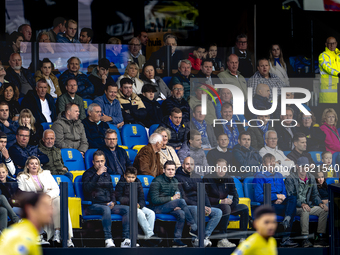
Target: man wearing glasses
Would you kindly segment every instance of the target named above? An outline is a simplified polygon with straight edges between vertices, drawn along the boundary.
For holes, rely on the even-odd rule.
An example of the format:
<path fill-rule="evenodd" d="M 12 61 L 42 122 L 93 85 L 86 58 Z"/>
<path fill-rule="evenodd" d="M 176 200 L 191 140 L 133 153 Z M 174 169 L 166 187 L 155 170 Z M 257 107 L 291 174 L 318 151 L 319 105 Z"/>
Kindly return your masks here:
<path fill-rule="evenodd" d="M 182 113 L 182 117 L 184 122 L 189 122 L 190 120 L 190 107 L 188 103 L 184 98 L 184 86 L 181 84 L 176 84 L 172 86 L 171 97 L 167 98 L 162 104 L 161 106 L 163 114 L 163 116 L 168 116 L 171 114 L 171 110 L 175 107 L 181 109 Z"/>
<path fill-rule="evenodd" d="M 324 52 L 319 55 L 319 65 L 321 77 L 321 82 L 319 96 L 320 111 L 319 112 L 320 118 L 324 109 L 328 108 L 332 108 L 336 109 L 338 107 L 339 99 L 338 85 L 340 73 L 340 56 L 339 58 L 340 51 L 337 47 L 337 40 L 333 37 L 328 37 L 325 44 L 326 47 Z"/>
<path fill-rule="evenodd" d="M 141 41 L 136 36 L 129 41 L 129 44 L 128 49 L 129 47 L 128 55 L 127 59 L 131 62 L 137 63 L 139 67 L 141 67 L 145 64 L 146 60 L 145 55 L 144 57 L 140 51 L 141 49 Z"/>
<path fill-rule="evenodd" d="M 17 130 L 16 137 L 16 143 L 10 147 L 8 151 L 11 158 L 16 168 L 16 172 L 15 173 L 16 175 L 24 170 L 24 167 L 27 160 L 29 156 L 34 156 L 38 157 L 42 165 L 43 165 L 49 162 L 49 159 L 47 155 L 41 152 L 37 145 L 28 145 L 30 137 L 30 132 L 29 128 L 24 126 L 20 126 Z"/>
<path fill-rule="evenodd" d="M 279 171 L 284 177 L 289 175 L 290 171 L 291 168 L 295 166 L 295 163 L 291 160 L 287 158 L 283 152 L 283 151 L 278 149 L 277 144 L 278 140 L 277 133 L 275 130 L 268 130 L 265 135 L 265 143 L 264 147 L 259 150 L 259 153 L 261 157 L 262 157 L 268 153 L 273 155 L 275 158 L 275 165 L 279 170 Z"/>
<path fill-rule="evenodd" d="M 228 53 L 227 56 L 231 55 L 232 54 L 236 54 L 239 58 L 239 67 L 238 71 L 246 78 L 248 78 L 252 76 L 254 72 L 254 62 L 252 53 L 247 50 L 248 43 L 247 39 L 248 41 L 247 35 L 243 34 L 241 34 L 237 36 L 236 40 L 236 44 L 235 46 L 230 48 Z"/>
<path fill-rule="evenodd" d="M 104 152 L 106 161 L 107 172 L 111 175 L 117 174 L 122 175 L 124 174 L 127 167 L 132 166 L 132 165 L 126 151 L 118 146 L 117 133 L 115 130 L 111 129 L 107 129 L 105 133 L 105 146 L 101 147 L 100 150 Z"/>

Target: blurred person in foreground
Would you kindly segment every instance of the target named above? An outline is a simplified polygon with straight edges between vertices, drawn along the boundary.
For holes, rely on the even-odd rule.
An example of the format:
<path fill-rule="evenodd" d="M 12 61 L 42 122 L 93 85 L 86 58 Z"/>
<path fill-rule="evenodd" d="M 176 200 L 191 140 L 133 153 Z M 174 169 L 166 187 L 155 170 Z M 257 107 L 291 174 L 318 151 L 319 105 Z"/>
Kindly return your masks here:
<path fill-rule="evenodd" d="M 276 215 L 274 209 L 270 206 L 260 206 L 255 210 L 254 215 L 254 219 L 255 219 L 253 224 L 256 230 L 256 232 L 241 243 L 239 245 L 231 255 L 246 255 L 250 254 L 255 255 L 260 254 L 273 255 L 277 255 L 277 246 L 275 238 L 273 236 L 277 227 Z"/>
<path fill-rule="evenodd" d="M 40 193 L 29 192 L 22 194 L 21 199 L 22 216 L 23 220 L 4 231 L 0 239 L 0 249 L 3 254 L 13 255 L 18 254 L 27 254 L 42 255 L 43 253 L 41 248 L 37 241 L 40 229 L 51 222 L 52 218 L 52 211 L 51 198 L 45 193 Z"/>

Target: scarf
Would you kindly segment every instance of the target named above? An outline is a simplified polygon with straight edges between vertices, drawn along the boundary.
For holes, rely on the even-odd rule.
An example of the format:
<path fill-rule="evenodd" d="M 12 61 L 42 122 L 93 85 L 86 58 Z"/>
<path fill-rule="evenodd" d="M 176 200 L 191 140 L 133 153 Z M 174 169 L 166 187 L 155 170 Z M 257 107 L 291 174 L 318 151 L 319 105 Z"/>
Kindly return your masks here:
<path fill-rule="evenodd" d="M 180 125 L 176 126 L 171 120 L 169 116 L 169 118 L 170 126 L 174 129 L 176 133 L 178 133 L 180 128 Z"/>
<path fill-rule="evenodd" d="M 229 139 L 229 143 L 227 148 L 228 148 L 232 149 L 238 142 L 239 133 L 238 129 L 236 125 L 233 126 L 233 130 L 231 132 L 228 127 L 230 124 L 229 120 L 228 123 L 227 123 L 223 125 L 224 131 L 224 133 L 228 135 Z"/>
<path fill-rule="evenodd" d="M 265 139 L 265 135 L 268 130 L 269 124 L 269 122 L 266 123 L 268 124 L 260 126 L 262 123 L 262 122 L 257 121 L 257 125 L 261 127 L 259 128 L 262 130 L 263 134 L 264 145 L 266 145 Z"/>
<path fill-rule="evenodd" d="M 197 129 L 200 133 L 202 138 L 202 145 L 205 145 L 205 147 L 211 147 L 210 144 L 210 142 L 207 135 L 207 125 L 205 120 L 203 120 L 202 124 L 198 122 L 195 118 L 192 118 L 192 120 Z"/>
<path fill-rule="evenodd" d="M 279 58 L 274 58 L 274 63 L 275 67 L 277 63 L 278 65 L 282 66 L 280 62 Z"/>

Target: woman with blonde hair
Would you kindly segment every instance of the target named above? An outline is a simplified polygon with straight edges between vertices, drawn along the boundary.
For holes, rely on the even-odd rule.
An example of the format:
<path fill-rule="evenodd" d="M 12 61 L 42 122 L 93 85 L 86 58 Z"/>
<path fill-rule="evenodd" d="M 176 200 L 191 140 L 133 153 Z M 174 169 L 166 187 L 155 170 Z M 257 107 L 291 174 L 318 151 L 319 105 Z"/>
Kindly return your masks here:
<path fill-rule="evenodd" d="M 120 76 L 117 81 L 118 88 L 120 88 L 120 80 L 123 78 L 130 78 L 133 82 L 133 92 L 138 95 L 142 93 L 142 88 L 144 84 L 144 82 L 140 79 L 139 78 L 139 67 L 137 63 L 131 62 L 126 67 L 124 75 Z"/>
<path fill-rule="evenodd" d="M 160 157 L 160 161 L 162 166 L 164 165 L 166 161 L 174 161 L 176 165 L 176 169 L 181 166 L 181 164 L 176 152 L 172 146 L 167 146 L 168 140 L 171 139 L 171 134 L 170 130 L 164 127 L 159 127 L 153 132 L 162 135 L 163 139 L 162 147 L 160 153 L 159 151 Z"/>
<path fill-rule="evenodd" d="M 43 130 L 44 132 L 42 125 L 39 123 L 37 123 L 32 113 L 29 109 L 24 109 L 22 110 L 21 110 L 18 121 L 20 127 L 21 126 L 25 126 L 29 128 L 30 130 L 30 134 L 29 145 L 38 145 L 40 140 L 41 140 L 43 135 Z"/>
<path fill-rule="evenodd" d="M 272 45 L 269 52 L 269 54 L 270 74 L 274 74 L 280 78 L 282 82 L 284 82 L 288 87 L 289 85 L 289 80 L 287 72 L 287 66 L 283 58 L 283 55 L 282 50 L 279 44 L 272 44 Z"/>
<path fill-rule="evenodd" d="M 326 135 L 325 144 L 326 150 L 331 152 L 332 154 L 336 152 L 340 152 L 340 137 L 336 127 L 338 119 L 336 111 L 332 108 L 326 108 L 323 112 L 321 120 L 321 123 L 323 123 L 320 127 L 320 128 Z"/>
<path fill-rule="evenodd" d="M 52 240 L 58 243 L 61 243 L 60 226 L 60 197 L 59 195 L 60 191 L 58 185 L 49 170 L 43 170 L 41 167 L 40 160 L 34 156 L 30 156 L 27 160 L 25 164 L 24 171 L 19 174 L 17 178 L 20 190 L 27 192 L 41 192 L 45 193 L 50 196 L 52 202 L 53 214 L 52 218 L 53 224 L 44 228 L 47 233 L 48 239 L 52 238 L 53 228 L 54 230 L 54 235 Z M 69 214 L 68 212 L 69 228 L 68 232 L 69 238 L 67 241 L 67 247 L 75 247 L 71 239 L 73 236 L 72 225 Z"/>

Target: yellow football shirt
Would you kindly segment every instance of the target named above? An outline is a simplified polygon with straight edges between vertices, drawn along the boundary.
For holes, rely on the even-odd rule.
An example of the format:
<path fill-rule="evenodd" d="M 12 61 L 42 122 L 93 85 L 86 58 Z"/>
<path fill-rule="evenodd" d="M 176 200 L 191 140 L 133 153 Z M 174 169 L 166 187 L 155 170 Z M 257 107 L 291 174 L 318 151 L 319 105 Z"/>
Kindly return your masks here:
<path fill-rule="evenodd" d="M 25 219 L 20 223 L 14 224 L 5 230 L 3 232 L 0 239 L 0 254 L 3 255 L 43 255 L 41 247 L 38 243 L 39 234 L 37 230 L 33 224 L 29 220 Z"/>
<path fill-rule="evenodd" d="M 277 246 L 275 238 L 271 237 L 267 240 L 265 239 L 260 235 L 257 232 L 250 236 L 236 248 L 232 254 L 233 255 L 265 255 L 277 255 Z"/>

